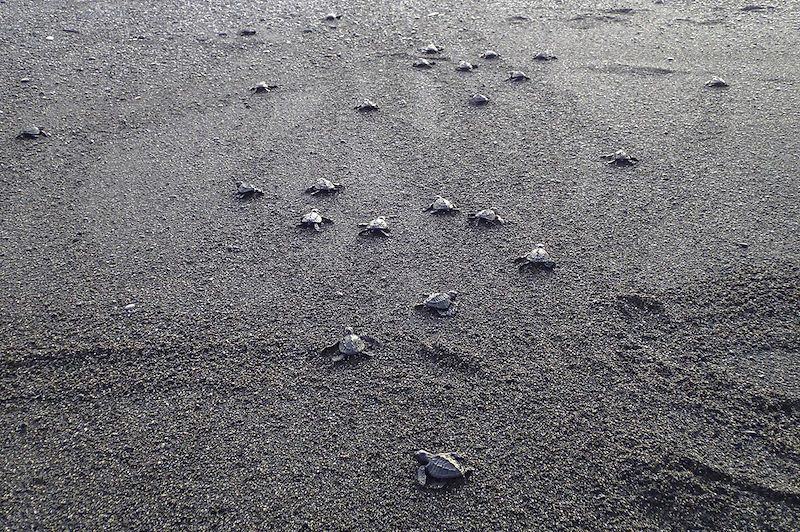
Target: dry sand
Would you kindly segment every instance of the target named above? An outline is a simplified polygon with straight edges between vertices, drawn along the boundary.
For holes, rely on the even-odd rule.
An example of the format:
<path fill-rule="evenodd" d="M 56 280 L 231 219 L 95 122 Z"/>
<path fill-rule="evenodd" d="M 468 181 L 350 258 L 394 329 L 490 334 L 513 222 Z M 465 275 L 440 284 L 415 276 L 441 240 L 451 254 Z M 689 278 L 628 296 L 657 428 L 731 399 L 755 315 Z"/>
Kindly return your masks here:
<path fill-rule="evenodd" d="M 800 276 L 798 270 L 800 12 L 796 2 L 775 2 L 775 9 L 742 11 L 746 1 L 512 2 L 277 2 L 0 0 L 0 259 L 0 419 L 5 430 L 0 455 L 0 524 L 8 529 L 291 529 L 800 529 Z M 418 489 L 412 450 L 460 450 L 476 471 L 468 484 L 439 493 Z M 338 337 L 347 324 L 386 342 L 374 359 L 335 366 L 313 352 Z M 493 205 L 514 224 L 487 230 L 468 227 L 465 216 L 435 218 L 419 211 L 440 192 L 468 211 Z M 550 275 L 520 275 L 508 260 L 540 241 L 546 241 L 560 268 Z M 428 293 L 451 288 L 461 291 L 461 312 L 450 320 L 419 315 L 410 308 Z M 381 214 L 395 215 L 391 239 L 358 238 L 354 224 Z M 338 222 L 316 235 L 291 227 L 313 205 Z M 337 197 L 312 199 L 301 191 L 322 174 L 347 186 Z M 412 69 L 416 49 L 432 41 L 446 48 L 434 70 Z M 634 168 L 610 168 L 598 157 L 622 146 L 642 161 Z M 234 181 L 243 178 L 265 189 L 265 196 L 243 204 L 233 197 Z M 13 138 L 27 124 L 37 124 L 53 136 L 28 142 Z M 281 87 L 268 95 L 250 95 L 248 88 L 262 79 Z M 486 108 L 470 108 L 465 101 L 478 90 L 492 99 Z M 352 110 L 365 97 L 382 107 L 371 115 Z M 533 78 L 519 85 L 502 81 L 515 68 Z M 481 64 L 475 73 L 455 72 L 460 58 Z M 731 83 L 721 91 L 703 86 L 715 74 Z M 334 26 L 320 20 L 332 8 L 345 16 Z M 497 63 L 478 59 L 487 47 L 503 54 Z M 541 49 L 557 54 L 556 62 L 533 61 Z M 244 26 L 257 29 L 251 38 L 236 35 Z"/>

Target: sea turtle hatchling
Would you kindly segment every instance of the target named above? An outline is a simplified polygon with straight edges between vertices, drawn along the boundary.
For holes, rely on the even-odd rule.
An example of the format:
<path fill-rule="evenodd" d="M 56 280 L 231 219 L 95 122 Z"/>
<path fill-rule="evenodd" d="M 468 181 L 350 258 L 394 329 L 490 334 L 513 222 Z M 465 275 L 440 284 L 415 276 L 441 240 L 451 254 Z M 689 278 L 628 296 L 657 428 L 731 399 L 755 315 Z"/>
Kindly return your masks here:
<path fill-rule="evenodd" d="M 249 89 L 251 91 L 255 94 L 260 93 L 266 93 L 270 92 L 275 89 L 279 86 L 270 84 L 265 81 L 261 81 Z"/>
<path fill-rule="evenodd" d="M 489 60 L 498 59 L 499 59 L 500 55 L 500 54 L 493 50 L 487 50 L 481 54 L 481 58 Z"/>
<path fill-rule="evenodd" d="M 365 99 L 361 104 L 355 106 L 355 109 L 361 112 L 367 112 L 374 111 L 379 109 L 378 105 L 369 99 Z"/>
<path fill-rule="evenodd" d="M 246 199 L 257 196 L 260 196 L 264 194 L 262 190 L 247 182 L 241 181 L 236 182 L 237 190 L 237 194 L 240 199 Z"/>
<path fill-rule="evenodd" d="M 34 139 L 40 137 L 46 137 L 51 136 L 47 133 L 36 126 L 28 126 L 23 129 L 17 136 L 17 138 L 24 139 Z"/>
<path fill-rule="evenodd" d="M 368 350 L 374 347 L 380 347 L 381 343 L 376 339 L 367 335 L 356 335 L 352 327 L 346 327 L 344 336 L 339 340 L 323 349 L 320 354 L 324 356 L 330 356 L 333 362 L 339 362 L 348 359 L 353 356 L 360 355 L 370 357 L 374 355 Z"/>
<path fill-rule="evenodd" d="M 465 460 L 458 453 L 434 453 L 424 450 L 419 450 L 414 453 L 415 458 L 419 464 L 416 476 L 417 482 L 424 487 L 434 489 L 440 489 L 451 483 L 456 483 L 464 480 L 472 473 L 472 469 L 467 467 L 461 463 Z"/>
<path fill-rule="evenodd" d="M 415 305 L 415 309 L 429 309 L 435 312 L 442 317 L 448 317 L 453 316 L 457 313 L 458 303 L 455 301 L 458 295 L 458 292 L 453 290 L 445 292 L 438 292 L 430 294 L 422 303 Z"/>
<path fill-rule="evenodd" d="M 729 84 L 723 79 L 714 75 L 711 79 L 705 82 L 705 86 L 715 88 L 722 88 L 729 87 Z"/>
<path fill-rule="evenodd" d="M 469 102 L 472 106 L 483 106 L 487 105 L 490 101 L 488 97 L 482 94 L 478 93 L 470 97 Z"/>
<path fill-rule="evenodd" d="M 342 18 L 342 15 L 334 12 L 330 12 L 324 16 L 324 20 L 329 22 L 333 22 L 338 20 Z"/>
<path fill-rule="evenodd" d="M 620 149 L 610 154 L 603 155 L 600 157 L 607 160 L 609 165 L 622 166 L 631 166 L 635 165 L 638 161 L 638 159 L 629 155 L 624 149 Z"/>
<path fill-rule="evenodd" d="M 508 81 L 521 82 L 531 80 L 524 72 L 520 71 L 510 71 L 507 80 Z"/>
<path fill-rule="evenodd" d="M 385 216 L 380 216 L 366 223 L 362 223 L 356 224 L 363 229 L 359 233 L 359 235 L 365 235 L 372 234 L 372 235 L 388 237 L 390 232 Z"/>
<path fill-rule="evenodd" d="M 435 55 L 441 53 L 444 49 L 440 47 L 438 47 L 433 43 L 429 43 L 428 45 L 421 49 L 422 53 L 430 55 Z"/>
<path fill-rule="evenodd" d="M 437 62 L 423 58 L 419 58 L 413 62 L 412 66 L 416 68 L 425 69 L 429 69 L 433 67 Z"/>
<path fill-rule="evenodd" d="M 314 208 L 311 211 L 303 215 L 299 224 L 298 227 L 306 227 L 313 228 L 317 233 L 321 231 L 320 224 L 330 224 L 335 223 L 331 219 L 321 215 L 318 209 Z"/>
<path fill-rule="evenodd" d="M 492 209 L 483 209 L 475 213 L 468 216 L 469 220 L 475 221 L 477 225 L 485 224 L 486 225 L 501 225 L 505 223 L 505 220 L 501 217 Z"/>
<path fill-rule="evenodd" d="M 315 180 L 314 184 L 306 189 L 305 192 L 312 195 L 325 194 L 334 194 L 344 187 L 339 183 L 335 183 L 325 178 L 320 177 Z"/>
<path fill-rule="evenodd" d="M 449 200 L 441 196 L 437 195 L 434 201 L 429 205 L 423 209 L 424 213 L 429 211 L 437 214 L 444 213 L 459 212 L 459 209 Z"/>
<path fill-rule="evenodd" d="M 532 58 L 537 61 L 549 61 L 556 60 L 557 56 L 548 51 L 543 51 L 536 53 Z"/>
<path fill-rule="evenodd" d="M 459 71 L 468 72 L 472 71 L 478 68 L 478 65 L 473 65 L 472 63 L 463 60 L 459 62 L 459 63 L 455 68 L 455 70 Z"/>
<path fill-rule="evenodd" d="M 548 270 L 552 270 L 556 265 L 555 261 L 552 260 L 549 254 L 546 250 L 543 243 L 538 243 L 530 252 L 525 255 L 513 259 L 513 262 L 519 266 L 520 271 L 530 268 Z"/>

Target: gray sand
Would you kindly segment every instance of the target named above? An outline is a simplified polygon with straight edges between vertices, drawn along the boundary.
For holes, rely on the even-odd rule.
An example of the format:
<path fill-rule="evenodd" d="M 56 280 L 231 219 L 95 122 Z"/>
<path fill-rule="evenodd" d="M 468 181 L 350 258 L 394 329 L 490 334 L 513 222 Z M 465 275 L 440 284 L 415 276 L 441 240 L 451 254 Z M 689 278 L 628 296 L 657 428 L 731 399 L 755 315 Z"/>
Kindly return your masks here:
<path fill-rule="evenodd" d="M 743 1 L 609 3 L 606 11 L 592 2 L 257 2 L 159 1 L 0 0 L 0 351 L 0 419 L 5 430 L 0 453 L 0 525 L 9 529 L 426 529 L 800 529 L 800 281 L 798 243 L 800 152 L 800 9 L 792 2 L 775 2 L 776 9 L 742 11 Z M 412 451 L 461 451 L 476 471 L 468 483 L 440 493 L 418 489 Z M 313 352 L 339 337 L 346 324 L 386 342 L 374 359 L 335 366 Z M 436 217 L 420 212 L 439 193 L 469 212 L 493 206 L 513 225 L 475 229 L 461 216 Z M 520 274 L 509 261 L 543 240 L 559 266 L 551 275 Z M 460 314 L 443 320 L 411 309 L 431 291 L 459 289 Z M 391 239 L 358 238 L 355 223 L 393 214 Z M 318 234 L 292 227 L 312 205 L 337 222 Z M 337 196 L 315 199 L 301 192 L 320 174 L 346 185 Z M 433 41 L 446 49 L 432 70 L 411 68 L 417 49 Z M 621 147 L 641 160 L 634 168 L 613 168 L 598 158 Z M 244 203 L 233 197 L 238 178 L 264 189 L 266 195 Z M 53 135 L 28 142 L 13 137 L 31 123 Z M 263 79 L 279 89 L 254 96 L 247 89 Z M 352 110 L 367 97 L 382 107 L 372 114 Z M 466 105 L 476 91 L 492 98 L 485 108 Z M 525 70 L 529 82 L 504 82 L 509 70 Z M 453 70 L 460 59 L 481 64 L 474 73 Z M 715 74 L 731 84 L 726 90 L 703 86 Z M 496 63 L 478 57 L 490 47 L 503 55 Z M 531 58 L 545 49 L 559 57 L 546 63 Z M 321 21 L 333 9 L 344 15 L 335 25 Z"/>

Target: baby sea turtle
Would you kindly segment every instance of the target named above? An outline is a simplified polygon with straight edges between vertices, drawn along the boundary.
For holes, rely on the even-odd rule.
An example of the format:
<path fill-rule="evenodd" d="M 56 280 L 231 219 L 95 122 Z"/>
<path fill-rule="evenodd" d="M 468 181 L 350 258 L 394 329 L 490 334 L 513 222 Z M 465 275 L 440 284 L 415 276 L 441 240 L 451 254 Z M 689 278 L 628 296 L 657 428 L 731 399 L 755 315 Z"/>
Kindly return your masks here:
<path fill-rule="evenodd" d="M 549 61 L 556 60 L 557 56 L 548 51 L 541 51 L 543 52 L 539 52 L 535 55 L 534 55 L 533 59 L 539 61 Z"/>
<path fill-rule="evenodd" d="M 472 71 L 478 68 L 478 65 L 474 65 L 469 62 L 461 60 L 459 63 L 455 68 L 458 71 L 465 71 L 467 72 Z"/>
<path fill-rule="evenodd" d="M 358 226 L 363 228 L 359 233 L 359 235 L 365 235 L 370 234 L 380 236 L 388 237 L 390 232 L 385 216 L 380 216 L 367 223 L 359 223 Z"/>
<path fill-rule="evenodd" d="M 434 213 L 444 213 L 459 212 L 459 209 L 449 200 L 441 196 L 437 195 L 435 199 L 432 204 L 423 209 L 424 212 L 430 211 Z"/>
<path fill-rule="evenodd" d="M 510 71 L 507 81 L 512 81 L 517 82 L 526 81 L 530 79 L 524 72 L 520 71 Z"/>
<path fill-rule="evenodd" d="M 333 362 L 338 362 L 349 358 L 356 355 L 361 355 L 369 357 L 373 356 L 369 349 L 382 346 L 380 342 L 374 338 L 366 335 L 356 335 L 352 327 L 345 328 L 345 335 L 339 340 L 323 349 L 320 353 L 324 356 L 330 356 Z"/>
<path fill-rule="evenodd" d="M 455 483 L 464 480 L 472 473 L 472 469 L 465 466 L 461 463 L 465 459 L 456 453 L 434 453 L 424 450 L 419 450 L 413 455 L 419 464 L 416 477 L 419 484 L 427 488 L 436 489 L 442 488 L 451 483 Z"/>
<path fill-rule="evenodd" d="M 551 258 L 549 254 L 546 250 L 543 243 L 538 243 L 535 248 L 525 255 L 524 255 L 513 260 L 514 263 L 518 264 L 520 271 L 530 268 L 549 270 L 555 268 L 556 264 Z"/>
<path fill-rule="evenodd" d="M 338 20 L 342 18 L 342 15 L 334 12 L 332 12 L 325 15 L 324 20 L 329 22 L 333 22 Z"/>
<path fill-rule="evenodd" d="M 36 126 L 28 126 L 23 129 L 17 136 L 17 138 L 24 139 L 34 139 L 40 137 L 46 137 L 51 136 L 47 133 Z"/>
<path fill-rule="evenodd" d="M 444 49 L 440 47 L 438 47 L 434 44 L 433 43 L 429 43 L 426 47 L 422 48 L 422 53 L 428 54 L 429 55 L 433 55 L 441 53 Z"/>
<path fill-rule="evenodd" d="M 474 214 L 469 215 L 468 218 L 473 221 L 474 221 L 479 225 L 483 224 L 488 225 L 501 225 L 505 223 L 505 220 L 501 217 L 492 209 L 483 209 Z"/>
<path fill-rule="evenodd" d="M 374 111 L 379 109 L 378 105 L 366 98 L 361 104 L 355 107 L 355 109 L 361 112 L 367 112 Z"/>
<path fill-rule="evenodd" d="M 458 303 L 455 301 L 459 292 L 452 291 L 431 293 L 422 303 L 415 305 L 415 308 L 420 309 L 429 309 L 435 312 L 442 317 L 448 317 L 453 316 L 457 313 Z"/>
<path fill-rule="evenodd" d="M 730 86 L 725 80 L 719 77 L 715 76 L 704 84 L 705 86 L 715 88 L 722 88 Z"/>
<path fill-rule="evenodd" d="M 497 59 L 501 56 L 496 51 L 492 50 L 487 50 L 481 54 L 481 58 L 489 60 Z"/>
<path fill-rule="evenodd" d="M 260 81 L 254 86 L 248 89 L 254 93 L 267 93 L 274 89 L 278 89 L 278 86 L 269 84 L 265 81 Z"/>
<path fill-rule="evenodd" d="M 490 101 L 488 97 L 482 94 L 478 93 L 470 97 L 469 103 L 474 106 L 482 106 L 487 105 Z"/>
<path fill-rule="evenodd" d="M 319 233 L 321 230 L 320 225 L 324 223 L 327 224 L 332 224 L 334 221 L 321 215 L 318 209 L 314 208 L 311 211 L 303 215 L 301 221 L 298 225 L 298 227 L 310 227 Z"/>
<path fill-rule="evenodd" d="M 426 59 L 422 58 L 417 58 L 412 65 L 413 67 L 423 69 L 429 69 L 433 67 L 434 64 L 435 66 L 435 61 L 430 61 Z"/>
<path fill-rule="evenodd" d="M 320 177 L 316 179 L 313 185 L 304 191 L 312 195 L 323 194 L 332 194 L 338 192 L 344 186 L 339 183 L 335 183 L 325 178 Z"/>
<path fill-rule="evenodd" d="M 237 194 L 240 199 L 246 199 L 257 196 L 260 196 L 264 194 L 262 190 L 249 183 L 241 181 L 236 182 L 237 188 Z"/>
<path fill-rule="evenodd" d="M 256 30 L 252 28 L 244 28 L 239 31 L 239 35 L 242 36 L 252 36 L 256 34 Z"/>
<path fill-rule="evenodd" d="M 606 159 L 610 165 L 623 166 L 631 166 L 635 165 L 638 161 L 638 159 L 629 155 L 624 149 L 620 149 L 612 153 L 600 157 Z"/>

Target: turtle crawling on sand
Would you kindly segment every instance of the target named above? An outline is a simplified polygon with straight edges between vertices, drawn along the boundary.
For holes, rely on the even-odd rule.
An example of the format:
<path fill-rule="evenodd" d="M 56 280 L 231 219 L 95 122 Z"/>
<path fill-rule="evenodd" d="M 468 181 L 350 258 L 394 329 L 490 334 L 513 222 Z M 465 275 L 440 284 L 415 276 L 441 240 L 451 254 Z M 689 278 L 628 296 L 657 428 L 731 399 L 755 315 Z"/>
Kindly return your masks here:
<path fill-rule="evenodd" d="M 723 79 L 714 75 L 711 79 L 705 82 L 705 86 L 715 88 L 722 88 L 729 87 L 729 84 Z"/>
<path fill-rule="evenodd" d="M 237 194 L 240 199 L 246 199 L 257 196 L 260 196 L 264 194 L 262 190 L 247 182 L 241 181 L 236 182 L 237 188 Z"/>
<path fill-rule="evenodd" d="M 433 55 L 441 53 L 443 50 L 443 48 L 439 47 L 432 43 L 429 43 L 426 47 L 422 48 L 421 52 L 429 55 Z"/>
<path fill-rule="evenodd" d="M 510 71 L 507 80 L 508 81 L 521 82 L 531 80 L 524 72 L 520 71 Z"/>
<path fill-rule="evenodd" d="M 441 196 L 437 195 L 435 199 L 432 204 L 423 209 L 423 212 L 427 212 L 429 211 L 438 214 L 444 213 L 459 212 L 460 210 L 449 200 Z"/>
<path fill-rule="evenodd" d="M 556 60 L 557 56 L 548 51 L 542 51 L 537 53 L 537 54 L 533 56 L 533 59 L 539 61 L 549 61 Z"/>
<path fill-rule="evenodd" d="M 435 312 L 442 317 L 448 317 L 453 316 L 457 313 L 458 303 L 455 301 L 458 295 L 458 292 L 452 290 L 445 292 L 438 292 L 430 294 L 422 303 L 415 305 L 415 309 L 429 309 Z"/>
<path fill-rule="evenodd" d="M 420 450 L 414 453 L 415 458 L 420 465 L 417 469 L 416 479 L 419 484 L 425 487 L 433 489 L 439 489 L 444 487 L 449 484 L 463 481 L 472 473 L 472 469 L 465 466 L 461 463 L 465 459 L 456 453 L 434 453 L 424 450 Z"/>
<path fill-rule="evenodd" d="M 478 65 L 474 65 L 467 61 L 463 61 L 463 60 L 459 62 L 459 63 L 455 68 L 455 70 L 460 71 L 469 72 L 474 70 L 478 68 Z"/>
<path fill-rule="evenodd" d="M 379 109 L 378 105 L 369 99 L 365 99 L 361 104 L 355 106 L 355 109 L 361 112 L 367 112 L 374 111 Z"/>
<path fill-rule="evenodd" d="M 423 58 L 419 58 L 413 62 L 412 66 L 416 68 L 425 69 L 429 69 L 433 67 L 436 63 L 435 61 L 431 61 L 427 59 Z"/>
<path fill-rule="evenodd" d="M 477 225 L 483 224 L 492 226 L 497 225 L 501 225 L 505 223 L 505 220 L 501 217 L 492 209 L 483 209 L 474 214 L 467 215 L 471 221 L 475 221 Z"/>
<path fill-rule="evenodd" d="M 323 194 L 333 194 L 339 191 L 344 186 L 339 183 L 335 183 L 325 178 L 321 177 L 316 179 L 313 185 L 307 188 L 305 192 L 312 195 Z"/>
<path fill-rule="evenodd" d="M 321 232 L 320 224 L 332 224 L 334 221 L 321 215 L 318 209 L 314 208 L 311 211 L 303 215 L 299 224 L 298 227 L 308 227 L 313 228 L 316 232 Z"/>
<path fill-rule="evenodd" d="M 489 60 L 497 59 L 501 56 L 496 51 L 492 50 L 487 50 L 481 54 L 481 58 Z"/>
<path fill-rule="evenodd" d="M 261 81 L 254 86 L 249 89 L 251 91 L 255 94 L 260 93 L 266 93 L 270 92 L 274 89 L 278 89 L 278 86 L 269 84 L 265 81 Z"/>
<path fill-rule="evenodd" d="M 359 235 L 365 235 L 372 234 L 372 235 L 388 237 L 390 232 L 385 216 L 380 216 L 367 223 L 359 223 L 358 226 L 363 228 L 359 233 Z"/>
<path fill-rule="evenodd" d="M 323 349 L 320 353 L 324 356 L 330 356 L 333 362 L 338 362 L 348 359 L 353 356 L 358 355 L 369 357 L 374 355 L 368 350 L 374 347 L 380 347 L 381 343 L 375 338 L 365 335 L 356 335 L 352 327 L 345 328 L 345 335 L 339 340 Z"/>
<path fill-rule="evenodd" d="M 552 270 L 556 265 L 555 261 L 552 260 L 549 254 L 546 250 L 543 243 L 537 243 L 535 248 L 525 255 L 513 259 L 513 262 L 519 266 L 520 271 L 530 268 L 545 270 Z"/>
<path fill-rule="evenodd" d="M 469 103 L 474 106 L 483 106 L 488 104 L 490 100 L 487 96 L 478 93 L 469 98 Z"/>
<path fill-rule="evenodd" d="M 631 166 L 635 165 L 638 161 L 638 159 L 629 155 L 624 149 L 620 149 L 610 154 L 603 155 L 600 157 L 607 160 L 609 165 L 622 166 Z"/>
<path fill-rule="evenodd" d="M 46 137 L 51 136 L 47 133 L 36 126 L 28 126 L 23 129 L 17 136 L 17 138 L 22 139 L 34 139 L 40 137 Z"/>
<path fill-rule="evenodd" d="M 334 12 L 332 12 L 325 15 L 324 20 L 329 22 L 333 22 L 338 20 L 342 18 L 342 15 Z"/>

